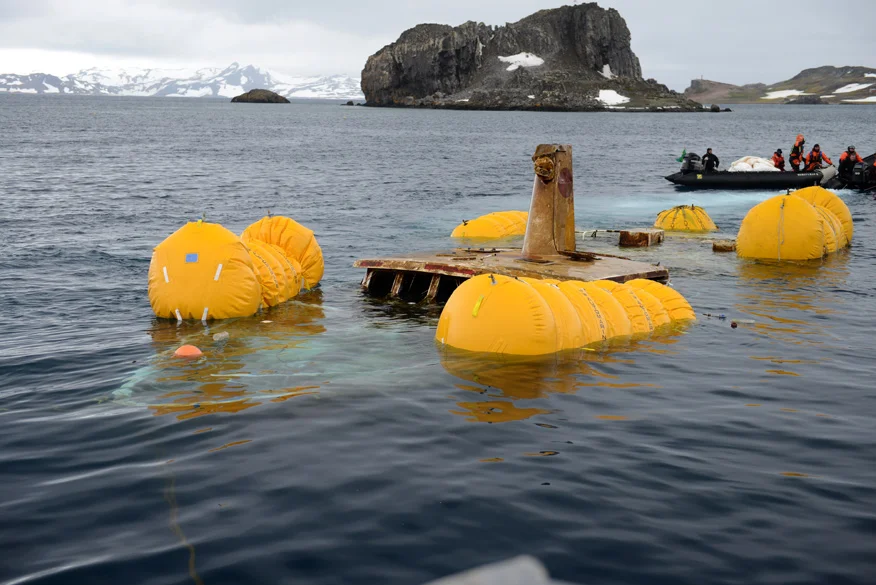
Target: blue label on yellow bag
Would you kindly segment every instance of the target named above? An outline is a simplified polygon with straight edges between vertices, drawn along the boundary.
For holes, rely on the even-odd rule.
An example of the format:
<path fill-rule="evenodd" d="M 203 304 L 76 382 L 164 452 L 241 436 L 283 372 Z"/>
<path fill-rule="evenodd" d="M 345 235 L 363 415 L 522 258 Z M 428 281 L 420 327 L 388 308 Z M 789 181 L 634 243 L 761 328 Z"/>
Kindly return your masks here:
<path fill-rule="evenodd" d="M 187 253 L 185 259 L 186 263 L 196 263 L 198 260 L 198 254 L 196 253 L 189 253 L 188 255 Z"/>

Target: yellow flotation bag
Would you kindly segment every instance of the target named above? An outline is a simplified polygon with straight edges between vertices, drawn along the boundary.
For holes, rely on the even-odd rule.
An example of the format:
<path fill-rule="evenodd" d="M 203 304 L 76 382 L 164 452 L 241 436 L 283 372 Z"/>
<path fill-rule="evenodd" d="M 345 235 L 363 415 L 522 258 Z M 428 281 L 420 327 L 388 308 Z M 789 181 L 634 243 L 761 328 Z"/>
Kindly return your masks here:
<path fill-rule="evenodd" d="M 525 235 L 528 213 L 523 211 L 504 211 L 491 213 L 472 220 L 464 221 L 453 230 L 451 237 L 456 238 L 481 238 L 485 239 L 521 236 Z"/>
<path fill-rule="evenodd" d="M 834 193 L 819 186 L 811 186 L 793 192 L 793 195 L 802 198 L 812 204 L 820 206 L 825 208 L 836 216 L 842 225 L 848 242 L 852 241 L 854 230 L 853 220 L 850 210 L 841 198 Z"/>
<path fill-rule="evenodd" d="M 825 208 L 819 205 L 813 205 L 814 208 L 821 217 L 823 222 L 823 228 L 825 239 L 824 246 L 825 254 L 833 253 L 847 246 L 848 242 L 846 234 L 840 221 L 834 214 Z"/>
<path fill-rule="evenodd" d="M 590 330 L 588 333 L 589 343 L 632 335 L 632 325 L 626 312 L 620 302 L 607 291 L 590 282 L 572 281 L 565 281 L 558 286 L 564 292 L 579 312 L 582 322 L 586 320 L 585 327 Z"/>
<path fill-rule="evenodd" d="M 464 281 L 453 293 L 443 309 L 436 332 L 436 339 L 443 344 L 467 351 L 514 355 L 543 355 L 558 352 L 564 348 L 559 344 L 553 310 L 535 288 L 519 279 L 498 275 L 479 275 Z"/>
<path fill-rule="evenodd" d="M 827 208 L 810 203 L 807 199 L 792 194 L 776 196 L 753 207 L 742 221 L 736 242 L 738 255 L 745 258 L 779 260 L 806 260 L 817 259 L 848 245 L 847 232 L 841 220 Z"/>
<path fill-rule="evenodd" d="M 309 289 L 315 287 L 321 279 L 324 273 L 324 263 L 322 251 L 314 235 L 313 231 L 303 226 L 290 218 L 281 216 L 274 216 L 264 218 L 247 227 L 241 235 L 242 240 L 246 243 L 252 240 L 257 240 L 267 244 L 274 244 L 282 249 L 287 258 L 297 261 L 301 266 L 302 288 Z"/>
<path fill-rule="evenodd" d="M 581 348 L 591 344 L 636 333 L 646 334 L 674 320 L 690 320 L 695 318 L 692 309 L 678 293 L 657 283 L 653 286 L 637 281 L 635 286 L 607 281 L 590 282 L 520 279 L 497 275 L 480 275 L 467 280 L 454 291 L 441 313 L 435 339 L 444 345 L 468 351 L 525 356 L 542 355 Z M 662 303 L 665 298 L 669 308 Z"/>
<path fill-rule="evenodd" d="M 646 291 L 658 299 L 661 303 L 672 321 L 681 321 L 696 320 L 696 314 L 686 299 L 679 293 L 670 287 L 652 280 L 642 279 L 636 279 L 627 282 L 628 285 L 638 290 Z"/>
<path fill-rule="evenodd" d="M 684 205 L 665 210 L 659 213 L 653 227 L 667 231 L 686 232 L 702 232 L 717 231 L 718 228 L 703 208 L 693 205 L 686 206 Z"/>
<path fill-rule="evenodd" d="M 261 285 L 263 304 L 268 307 L 272 307 L 284 302 L 290 298 L 292 288 L 288 278 L 287 271 L 292 269 L 282 251 L 256 240 L 250 240 L 247 244 L 251 258 Z M 294 276 L 292 280 L 298 280 Z"/>
<path fill-rule="evenodd" d="M 627 285 L 611 281 L 600 280 L 602 281 L 594 281 L 593 284 L 611 293 L 614 298 L 618 300 L 623 308 L 626 312 L 632 326 L 632 334 L 647 334 L 653 332 L 658 325 L 652 317 L 651 312 L 641 298 L 636 294 L 636 290 Z M 663 312 L 665 317 L 665 309 Z"/>
<path fill-rule="evenodd" d="M 521 280 L 531 286 L 545 299 L 553 314 L 557 337 L 557 345 L 562 349 L 573 349 L 580 348 L 591 342 L 586 338 L 585 331 L 574 305 L 559 287 L 556 281 L 549 282 L 542 280 L 523 277 Z"/>
<path fill-rule="evenodd" d="M 262 291 L 248 249 L 238 236 L 220 225 L 200 221 L 190 222 L 175 232 L 154 248 L 148 275 L 148 294 L 153 310 L 158 317 L 166 318 L 208 320 L 248 316 L 257 312 L 262 301 Z"/>
<path fill-rule="evenodd" d="M 302 269 L 299 262 L 286 256 L 282 248 L 274 244 L 263 244 L 273 251 L 276 258 L 280 260 L 283 269 L 286 274 L 286 278 L 288 289 L 288 299 L 296 297 L 299 293 L 302 287 Z"/>

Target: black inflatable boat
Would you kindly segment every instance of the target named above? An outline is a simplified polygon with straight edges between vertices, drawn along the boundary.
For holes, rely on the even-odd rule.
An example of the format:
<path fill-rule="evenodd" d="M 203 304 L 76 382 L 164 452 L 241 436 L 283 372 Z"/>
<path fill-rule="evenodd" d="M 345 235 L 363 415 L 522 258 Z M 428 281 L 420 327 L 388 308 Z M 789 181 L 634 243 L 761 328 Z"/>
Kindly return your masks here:
<path fill-rule="evenodd" d="M 689 153 L 685 156 L 681 171 L 665 177 L 668 181 L 682 187 L 698 189 L 756 189 L 773 190 L 796 189 L 816 185 L 825 185 L 837 175 L 836 167 L 830 166 L 819 170 L 808 172 L 740 172 L 718 171 L 707 173 L 702 170 L 702 164 L 699 156 L 693 153 Z"/>

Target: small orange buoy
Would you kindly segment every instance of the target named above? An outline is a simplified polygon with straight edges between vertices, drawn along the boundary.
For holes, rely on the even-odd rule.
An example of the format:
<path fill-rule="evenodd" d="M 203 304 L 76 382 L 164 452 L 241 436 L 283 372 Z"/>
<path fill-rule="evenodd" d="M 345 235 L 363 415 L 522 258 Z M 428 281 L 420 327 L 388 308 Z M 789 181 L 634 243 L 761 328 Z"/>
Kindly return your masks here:
<path fill-rule="evenodd" d="M 174 356 L 180 358 L 190 359 L 194 359 L 204 356 L 200 349 L 195 346 L 191 345 L 183 345 L 174 352 Z"/>

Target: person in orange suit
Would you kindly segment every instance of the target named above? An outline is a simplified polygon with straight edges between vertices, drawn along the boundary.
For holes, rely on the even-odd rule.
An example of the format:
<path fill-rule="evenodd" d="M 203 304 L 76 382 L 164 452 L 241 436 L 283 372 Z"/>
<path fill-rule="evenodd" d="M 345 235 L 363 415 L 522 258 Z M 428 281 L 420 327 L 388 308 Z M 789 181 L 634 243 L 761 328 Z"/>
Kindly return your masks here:
<path fill-rule="evenodd" d="M 794 172 L 800 172 L 800 166 L 804 161 L 804 152 L 805 140 L 803 134 L 798 134 L 796 141 L 790 153 L 789 160 L 791 166 Z"/>
<path fill-rule="evenodd" d="M 846 152 L 843 152 L 839 159 L 839 174 L 849 174 L 856 163 L 863 163 L 864 161 L 856 151 L 855 146 L 849 146 Z"/>
<path fill-rule="evenodd" d="M 808 172 L 814 171 L 820 169 L 824 163 L 831 165 L 833 164 L 829 157 L 821 151 L 819 145 L 815 144 L 806 159 L 806 166 L 805 170 Z"/>
<path fill-rule="evenodd" d="M 773 156 L 771 160 L 774 166 L 778 169 L 783 172 L 785 171 L 785 160 L 782 153 L 782 149 L 777 149 Z"/>

